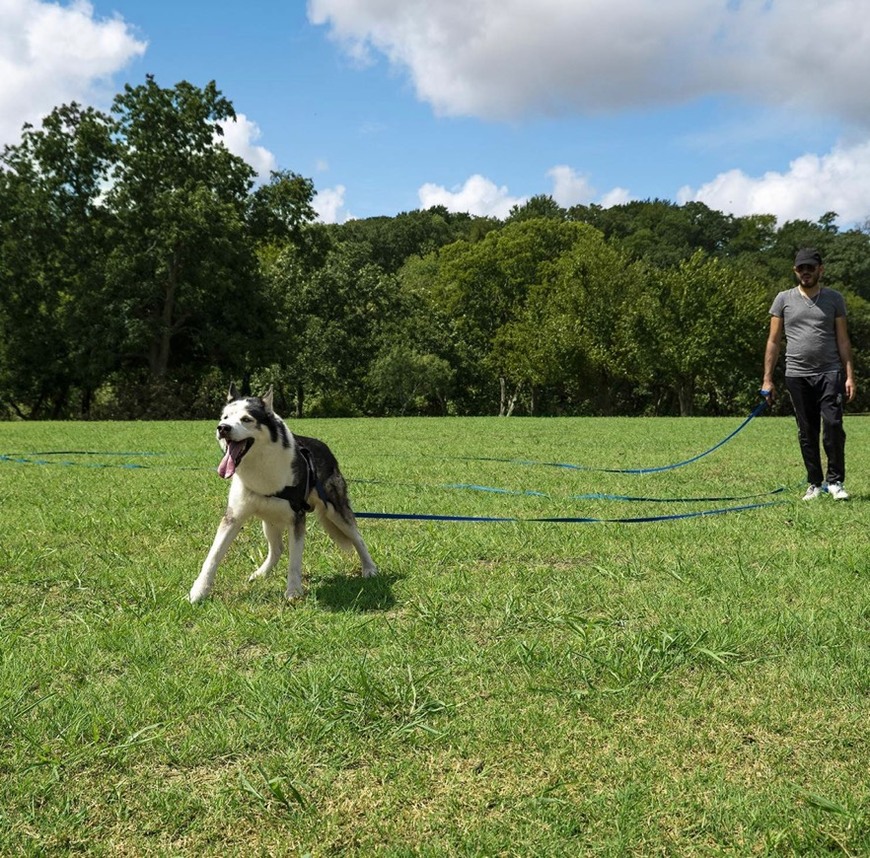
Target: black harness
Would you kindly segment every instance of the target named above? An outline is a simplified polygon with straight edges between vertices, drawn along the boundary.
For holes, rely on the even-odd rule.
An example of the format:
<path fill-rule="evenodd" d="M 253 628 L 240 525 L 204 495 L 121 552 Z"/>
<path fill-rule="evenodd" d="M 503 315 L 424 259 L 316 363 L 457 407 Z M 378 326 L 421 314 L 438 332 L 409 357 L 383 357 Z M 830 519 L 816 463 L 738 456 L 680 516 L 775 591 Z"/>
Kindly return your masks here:
<path fill-rule="evenodd" d="M 310 451 L 305 446 L 297 446 L 298 460 L 305 465 L 297 470 L 301 471 L 297 482 L 291 485 L 286 486 L 280 491 L 271 496 L 282 499 L 287 501 L 294 512 L 298 515 L 313 511 L 313 507 L 308 504 L 307 499 L 313 487 L 317 489 L 318 493 L 322 496 L 322 492 L 318 483 L 315 470 Z"/>

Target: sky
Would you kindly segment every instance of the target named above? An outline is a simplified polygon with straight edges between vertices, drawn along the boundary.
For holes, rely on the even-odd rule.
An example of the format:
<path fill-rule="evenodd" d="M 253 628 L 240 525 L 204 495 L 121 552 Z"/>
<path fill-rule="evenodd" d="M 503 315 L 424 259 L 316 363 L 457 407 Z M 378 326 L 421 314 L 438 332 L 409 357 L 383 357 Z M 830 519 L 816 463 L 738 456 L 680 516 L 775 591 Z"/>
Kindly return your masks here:
<path fill-rule="evenodd" d="M 272 170 L 289 170 L 314 181 L 316 210 L 322 222 L 333 223 L 442 205 L 453 211 L 501 218 L 534 195 L 548 194 L 564 207 L 577 204 L 609 206 L 634 200 L 699 201 L 732 215 L 775 214 L 780 224 L 793 219 L 815 220 L 834 210 L 842 229 L 870 220 L 870 11 L 867 0 L 290 0 L 242 3 L 213 0 L 0 0 L 0 145 L 17 142 L 24 122 L 38 123 L 53 107 L 73 101 L 106 110 L 125 84 L 140 85 L 149 73 L 167 89 L 184 80 L 201 87 L 213 80 L 234 106 L 238 120 L 225 128 L 225 144 L 251 164 L 264 182 Z"/>

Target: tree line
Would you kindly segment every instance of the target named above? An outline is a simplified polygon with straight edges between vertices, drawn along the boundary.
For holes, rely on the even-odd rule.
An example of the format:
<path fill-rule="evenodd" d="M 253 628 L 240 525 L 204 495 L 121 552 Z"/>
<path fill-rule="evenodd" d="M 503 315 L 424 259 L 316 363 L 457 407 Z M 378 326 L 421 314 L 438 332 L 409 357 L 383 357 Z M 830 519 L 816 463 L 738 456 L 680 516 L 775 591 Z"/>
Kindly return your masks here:
<path fill-rule="evenodd" d="M 0 154 L 0 417 L 22 419 L 211 418 L 231 378 L 255 391 L 273 384 L 281 413 L 299 416 L 521 414 L 728 414 L 744 412 L 757 395 L 770 301 L 788 285 L 795 248 L 813 244 L 825 256 L 825 284 L 846 294 L 859 379 L 859 408 L 867 409 L 864 349 L 870 335 L 870 227 L 839 230 L 834 213 L 778 225 L 773 215 L 733 217 L 696 202 L 679 205 L 661 200 L 564 208 L 544 194 L 515 207 L 504 220 L 452 213 L 440 207 L 325 226 L 315 218 L 313 181 L 290 171 L 274 172 L 269 182 L 257 186 L 253 169 L 222 144 L 221 123 L 234 119 L 233 107 L 212 82 L 202 89 L 185 82 L 163 89 L 151 78 L 116 95 L 109 114 L 73 103 L 58 107 L 37 127 L 24 125 L 20 142 Z"/>

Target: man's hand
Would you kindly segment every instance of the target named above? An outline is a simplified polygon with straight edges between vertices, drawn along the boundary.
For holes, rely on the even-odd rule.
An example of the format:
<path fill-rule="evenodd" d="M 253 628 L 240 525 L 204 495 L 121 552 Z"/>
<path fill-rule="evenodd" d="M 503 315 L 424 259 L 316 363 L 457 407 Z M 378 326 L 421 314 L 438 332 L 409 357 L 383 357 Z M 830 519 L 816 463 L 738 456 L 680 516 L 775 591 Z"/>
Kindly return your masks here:
<path fill-rule="evenodd" d="M 845 390 L 847 398 L 847 401 L 851 402 L 854 398 L 856 394 L 856 385 L 853 378 L 847 378 L 845 384 Z"/>

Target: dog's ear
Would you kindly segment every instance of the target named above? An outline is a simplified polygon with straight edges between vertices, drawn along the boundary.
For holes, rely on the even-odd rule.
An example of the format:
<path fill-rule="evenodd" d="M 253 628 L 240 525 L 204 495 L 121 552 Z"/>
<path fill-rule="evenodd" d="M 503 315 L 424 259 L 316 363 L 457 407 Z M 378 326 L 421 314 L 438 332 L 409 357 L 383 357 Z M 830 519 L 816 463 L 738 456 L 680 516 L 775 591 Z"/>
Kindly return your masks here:
<path fill-rule="evenodd" d="M 227 397 L 227 403 L 232 402 L 241 398 L 239 393 L 234 383 L 231 382 L 228 390 Z"/>
<path fill-rule="evenodd" d="M 273 412 L 273 386 L 270 385 L 268 389 L 261 397 L 265 405 L 267 412 Z"/>

